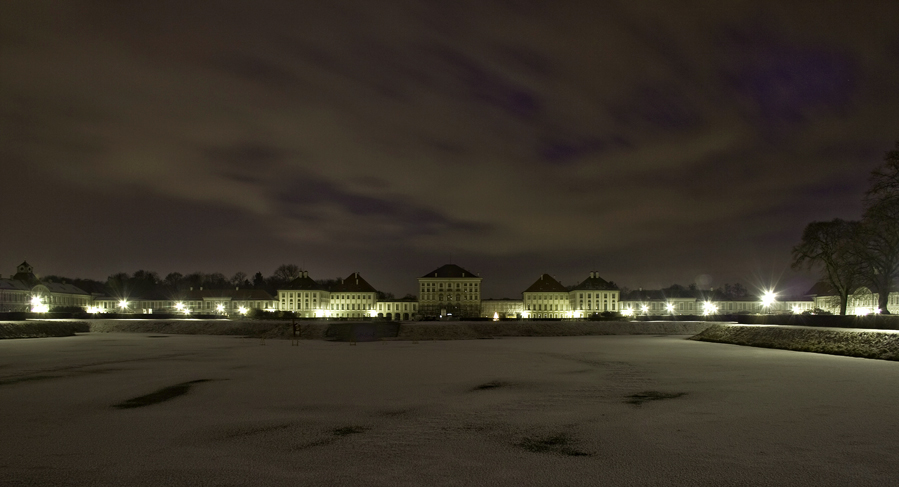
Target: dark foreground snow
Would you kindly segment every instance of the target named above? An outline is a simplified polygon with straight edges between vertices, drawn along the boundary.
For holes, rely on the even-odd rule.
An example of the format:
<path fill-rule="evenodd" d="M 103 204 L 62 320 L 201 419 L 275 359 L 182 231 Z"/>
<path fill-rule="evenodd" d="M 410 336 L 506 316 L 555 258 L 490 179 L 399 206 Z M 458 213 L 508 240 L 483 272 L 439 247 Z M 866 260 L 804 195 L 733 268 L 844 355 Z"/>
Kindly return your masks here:
<path fill-rule="evenodd" d="M 621 336 L 532 338 L 462 341 L 343 343 L 273 340 L 222 337 L 131 334 L 91 334 L 74 337 L 0 341 L 0 485 L 192 485 L 411 485 L 891 485 L 899 475 L 899 363 L 689 341 L 685 337 Z"/>

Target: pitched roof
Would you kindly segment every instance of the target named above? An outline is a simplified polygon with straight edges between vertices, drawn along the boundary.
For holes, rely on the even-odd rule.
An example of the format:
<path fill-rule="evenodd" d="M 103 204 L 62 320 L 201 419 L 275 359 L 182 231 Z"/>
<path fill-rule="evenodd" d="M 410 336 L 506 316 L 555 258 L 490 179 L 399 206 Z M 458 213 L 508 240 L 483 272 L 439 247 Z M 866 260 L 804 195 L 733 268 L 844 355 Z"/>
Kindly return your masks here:
<path fill-rule="evenodd" d="M 618 288 L 614 285 L 604 280 L 597 275 L 599 273 L 591 272 L 589 277 L 573 288 L 573 290 L 617 290 Z"/>
<path fill-rule="evenodd" d="M 805 294 L 808 296 L 828 296 L 837 295 L 838 293 L 832 286 L 830 283 L 823 281 L 819 281 L 812 286 Z"/>
<path fill-rule="evenodd" d="M 65 294 L 69 294 L 90 295 L 90 294 L 79 288 L 71 284 L 58 283 L 52 282 L 46 282 L 39 284 L 46 287 L 50 292 L 54 293 Z"/>
<path fill-rule="evenodd" d="M 569 291 L 558 281 L 548 274 L 542 274 L 531 286 L 523 292 L 553 292 L 568 293 Z"/>
<path fill-rule="evenodd" d="M 327 290 L 325 287 L 318 283 L 308 276 L 308 273 L 304 272 L 302 276 L 295 279 L 285 286 L 278 289 L 282 289 L 287 290 Z"/>
<path fill-rule="evenodd" d="M 26 284 L 21 281 L 13 279 L 0 279 L 0 289 L 10 290 L 14 290 L 29 291 L 30 289 Z"/>
<path fill-rule="evenodd" d="M 377 292 L 377 290 L 361 277 L 358 272 L 355 272 L 345 279 L 344 279 L 332 287 L 331 292 Z"/>
<path fill-rule="evenodd" d="M 421 277 L 423 278 L 474 278 L 478 277 L 476 274 L 466 270 L 455 264 L 447 264 Z"/>

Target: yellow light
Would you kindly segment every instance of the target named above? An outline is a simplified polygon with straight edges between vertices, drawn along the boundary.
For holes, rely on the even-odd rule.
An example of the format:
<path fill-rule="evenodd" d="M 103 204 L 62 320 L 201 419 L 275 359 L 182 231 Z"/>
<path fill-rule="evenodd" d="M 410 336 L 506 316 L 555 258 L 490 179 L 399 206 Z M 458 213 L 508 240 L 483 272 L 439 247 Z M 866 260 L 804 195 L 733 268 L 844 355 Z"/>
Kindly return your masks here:
<path fill-rule="evenodd" d="M 246 307 L 242 306 L 241 305 L 238 309 L 238 312 L 242 315 L 246 315 L 248 311 Z"/>
<path fill-rule="evenodd" d="M 192 311 L 188 308 L 184 308 L 182 311 L 185 315 L 189 315 L 191 312 Z"/>
<path fill-rule="evenodd" d="M 221 313 L 225 311 L 225 308 L 223 304 L 219 304 L 216 306 L 216 310 Z"/>
<path fill-rule="evenodd" d="M 377 311 L 375 310 L 370 310 L 369 312 L 369 316 L 373 318 L 377 317 Z"/>
<path fill-rule="evenodd" d="M 862 308 L 856 308 L 856 315 L 859 316 L 866 316 L 871 313 L 871 309 L 864 307 L 860 307 Z"/>
<path fill-rule="evenodd" d="M 711 302 L 708 301 L 703 304 L 703 315 L 707 316 L 716 314 L 718 310 L 718 307 Z"/>
<path fill-rule="evenodd" d="M 666 308 L 669 313 L 673 313 L 675 309 L 675 305 L 672 303 L 667 303 L 666 306 Z"/>
<path fill-rule="evenodd" d="M 792 313 L 795 314 L 800 314 L 802 313 L 802 309 L 798 306 L 793 306 L 792 309 Z"/>
<path fill-rule="evenodd" d="M 762 295 L 761 302 L 764 307 L 769 307 L 773 305 L 776 301 L 776 294 L 772 290 L 768 290 Z"/>
<path fill-rule="evenodd" d="M 529 318 L 530 314 L 530 312 L 526 310 L 523 310 L 521 313 L 522 318 L 526 319 Z"/>
<path fill-rule="evenodd" d="M 124 309 L 125 307 L 126 309 L 129 303 L 125 300 L 121 300 L 119 303 L 119 306 Z"/>
<path fill-rule="evenodd" d="M 649 310 L 649 306 L 644 304 L 644 305 L 641 306 L 641 310 L 643 314 L 648 314 Z"/>
<path fill-rule="evenodd" d="M 634 310 L 631 308 L 627 308 L 622 311 L 622 315 L 627 316 L 629 317 L 634 315 Z"/>
<path fill-rule="evenodd" d="M 31 311 L 37 313 L 45 313 L 49 311 L 49 306 L 43 302 L 42 298 L 38 296 L 31 297 L 31 302 L 32 306 Z"/>
<path fill-rule="evenodd" d="M 182 310 L 184 309 L 184 305 L 182 302 L 178 302 L 177 304 L 176 302 L 175 308 L 178 310 Z"/>

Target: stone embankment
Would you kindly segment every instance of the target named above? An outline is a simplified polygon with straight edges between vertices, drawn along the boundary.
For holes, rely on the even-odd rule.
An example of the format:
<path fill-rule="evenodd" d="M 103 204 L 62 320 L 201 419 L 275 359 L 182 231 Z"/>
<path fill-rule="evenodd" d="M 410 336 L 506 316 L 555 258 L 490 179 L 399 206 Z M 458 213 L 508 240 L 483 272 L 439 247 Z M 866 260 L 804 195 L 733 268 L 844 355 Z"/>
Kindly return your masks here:
<path fill-rule="evenodd" d="M 879 330 L 867 330 L 764 325 L 715 324 L 690 339 L 701 341 L 819 353 L 888 360 L 899 360 L 899 332 Z"/>

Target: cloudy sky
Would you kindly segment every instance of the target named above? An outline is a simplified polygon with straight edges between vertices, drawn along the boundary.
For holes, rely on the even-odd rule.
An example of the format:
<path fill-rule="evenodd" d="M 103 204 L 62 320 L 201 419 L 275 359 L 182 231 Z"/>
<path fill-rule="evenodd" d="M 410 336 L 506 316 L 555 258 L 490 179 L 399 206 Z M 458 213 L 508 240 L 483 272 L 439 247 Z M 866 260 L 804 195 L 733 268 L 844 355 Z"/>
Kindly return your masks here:
<path fill-rule="evenodd" d="M 515 0 L 433 1 L 86 1 L 5 0 L 0 18 L 0 159 L 3 171 L 2 275 L 26 258 L 40 273 L 103 279 L 117 271 L 271 273 L 280 263 L 298 263 L 318 279 L 361 272 L 375 287 L 401 295 L 415 290 L 415 278 L 450 261 L 482 274 L 486 297 L 514 297 L 546 271 L 567 284 L 584 279 L 592 269 L 623 286 L 647 288 L 699 281 L 704 287 L 739 281 L 750 287 L 774 280 L 790 285 L 810 278 L 790 271 L 790 252 L 808 221 L 859 217 L 868 175 L 899 137 L 899 3 L 880 1 L 707 1 L 609 2 Z"/>

